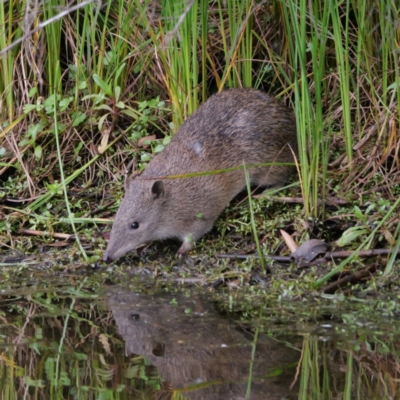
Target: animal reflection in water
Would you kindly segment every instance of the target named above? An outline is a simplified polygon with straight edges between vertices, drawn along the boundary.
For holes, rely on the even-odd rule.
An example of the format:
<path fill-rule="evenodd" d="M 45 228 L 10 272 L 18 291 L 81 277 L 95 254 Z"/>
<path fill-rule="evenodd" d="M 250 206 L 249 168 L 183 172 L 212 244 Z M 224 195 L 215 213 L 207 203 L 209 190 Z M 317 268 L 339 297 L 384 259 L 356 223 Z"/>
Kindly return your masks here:
<path fill-rule="evenodd" d="M 251 400 L 278 399 L 290 399 L 295 398 L 296 389 L 290 390 L 290 386 L 294 382 L 297 363 L 300 356 L 300 352 L 264 335 L 258 335 L 253 363 L 251 360 L 254 341 L 254 334 L 238 324 L 232 324 L 218 314 L 211 304 L 196 296 L 188 297 L 181 295 L 170 295 L 150 296 L 117 290 L 110 295 L 110 305 L 120 333 L 125 341 L 126 354 L 142 355 L 157 369 L 160 376 L 171 390 L 185 389 L 183 393 L 185 397 L 194 400 L 201 399 L 226 400 L 245 399 L 251 369 Z M 185 311 L 189 308 L 193 310 L 189 316 Z M 170 304 L 173 298 L 175 305 Z"/>

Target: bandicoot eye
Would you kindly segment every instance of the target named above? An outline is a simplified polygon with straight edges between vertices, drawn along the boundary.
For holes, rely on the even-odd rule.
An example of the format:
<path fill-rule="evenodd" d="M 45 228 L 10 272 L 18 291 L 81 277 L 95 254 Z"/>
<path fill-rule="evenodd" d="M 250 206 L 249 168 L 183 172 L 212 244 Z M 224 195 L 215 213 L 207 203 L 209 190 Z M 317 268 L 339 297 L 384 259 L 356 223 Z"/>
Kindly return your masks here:
<path fill-rule="evenodd" d="M 138 229 L 139 227 L 139 223 L 135 221 L 135 223 L 134 221 L 131 225 L 131 229 Z"/>

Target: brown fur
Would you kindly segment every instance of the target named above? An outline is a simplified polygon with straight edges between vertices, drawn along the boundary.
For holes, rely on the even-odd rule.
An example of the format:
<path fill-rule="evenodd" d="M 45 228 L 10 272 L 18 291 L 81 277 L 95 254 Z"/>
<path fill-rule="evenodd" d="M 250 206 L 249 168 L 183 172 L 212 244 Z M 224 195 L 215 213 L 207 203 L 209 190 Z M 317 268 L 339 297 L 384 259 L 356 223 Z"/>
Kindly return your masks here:
<path fill-rule="evenodd" d="M 249 164 L 272 162 L 293 162 L 293 152 L 297 154 L 297 143 L 294 113 L 280 104 L 273 98 L 263 92 L 251 89 L 230 89 L 213 96 L 185 121 L 166 148 L 153 159 L 142 174 L 133 178 L 128 184 L 125 196 L 117 213 L 104 257 L 107 262 L 113 261 L 146 242 L 173 237 L 184 241 L 177 253 L 183 254 L 192 248 L 194 242 L 200 238 L 212 228 L 214 222 L 230 201 L 234 197 L 246 187 L 243 169 L 220 174 L 178 179 L 159 179 L 166 176 L 223 169 Z M 277 166 L 250 168 L 249 172 L 252 185 L 267 186 L 282 186 L 294 168 L 292 166 Z M 130 228 L 133 222 L 137 222 L 140 226 L 136 229 Z"/>

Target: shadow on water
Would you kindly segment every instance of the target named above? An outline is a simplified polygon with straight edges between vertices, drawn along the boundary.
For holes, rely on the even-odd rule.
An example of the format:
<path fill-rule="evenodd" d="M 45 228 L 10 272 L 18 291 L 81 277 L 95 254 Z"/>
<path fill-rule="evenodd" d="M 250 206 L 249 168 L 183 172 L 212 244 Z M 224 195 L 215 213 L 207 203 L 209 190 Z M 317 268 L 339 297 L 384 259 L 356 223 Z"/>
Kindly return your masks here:
<path fill-rule="evenodd" d="M 382 311 L 363 313 L 357 304 L 331 297 L 326 305 L 293 300 L 268 303 L 259 298 L 250 305 L 245 292 L 218 292 L 192 287 L 171 287 L 152 281 L 109 286 L 101 293 L 86 288 L 83 281 L 75 287 L 63 288 L 59 286 L 40 290 L 30 287 L 20 291 L 4 290 L 0 297 L 0 399 L 202 399 L 399 399 L 399 341 L 400 321 L 393 315 L 387 315 Z"/>

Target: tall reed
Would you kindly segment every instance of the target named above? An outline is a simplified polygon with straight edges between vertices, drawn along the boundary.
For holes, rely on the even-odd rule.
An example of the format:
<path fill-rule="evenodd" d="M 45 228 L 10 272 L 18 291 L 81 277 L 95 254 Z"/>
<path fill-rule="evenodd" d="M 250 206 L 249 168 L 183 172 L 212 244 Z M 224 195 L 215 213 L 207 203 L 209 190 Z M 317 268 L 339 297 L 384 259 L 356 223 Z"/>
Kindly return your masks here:
<path fill-rule="evenodd" d="M 18 49 L 13 49 L 6 54 L 0 57 L 0 109 L 0 118 L 3 114 L 5 108 L 7 111 L 9 124 L 13 121 L 14 115 L 13 73 L 15 57 L 18 53 Z M 6 2 L 0 1 L 0 50 L 4 49 L 21 36 L 22 30 L 17 20 L 14 19 L 18 13 L 18 5 L 15 5 L 14 2 L 9 2 L 6 8 Z M 6 107 L 2 106 L 4 99 Z M 17 7 L 16 11 L 14 7 Z"/>
<path fill-rule="evenodd" d="M 328 38 L 329 14 L 327 8 L 322 8 L 315 2 L 312 8 L 308 8 L 310 4 L 307 0 L 295 0 L 282 4 L 287 39 L 289 44 L 290 58 L 293 66 L 294 98 L 295 109 L 299 139 L 299 159 L 301 167 L 301 185 L 303 193 L 305 212 L 306 216 L 318 216 L 320 212 L 318 204 L 319 200 L 324 200 L 326 190 L 325 185 L 325 180 L 319 180 L 322 164 L 324 166 L 322 175 L 326 175 L 327 148 L 324 144 L 324 128 L 322 96 L 326 93 L 325 72 L 326 46 Z M 310 93 L 313 86 L 314 92 Z"/>

